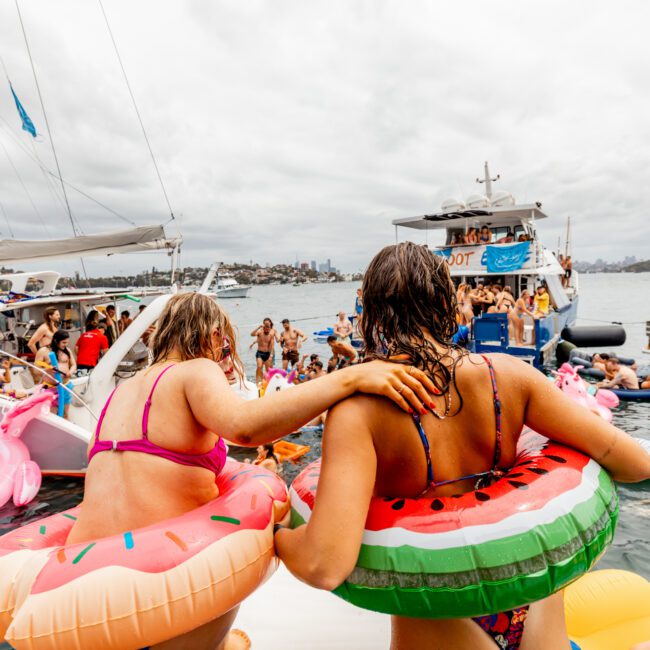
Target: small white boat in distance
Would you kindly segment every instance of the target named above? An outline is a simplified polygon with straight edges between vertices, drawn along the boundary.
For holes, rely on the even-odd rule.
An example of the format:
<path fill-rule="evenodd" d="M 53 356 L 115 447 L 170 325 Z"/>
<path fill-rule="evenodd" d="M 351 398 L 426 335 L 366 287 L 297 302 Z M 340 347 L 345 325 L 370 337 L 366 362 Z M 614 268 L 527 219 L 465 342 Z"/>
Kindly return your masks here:
<path fill-rule="evenodd" d="M 199 291 L 216 297 L 220 299 L 225 298 L 246 298 L 251 286 L 239 284 L 235 278 L 230 273 L 219 273 L 220 264 L 214 262 L 211 266 Z M 212 286 L 215 284 L 216 279 L 216 286 Z"/>

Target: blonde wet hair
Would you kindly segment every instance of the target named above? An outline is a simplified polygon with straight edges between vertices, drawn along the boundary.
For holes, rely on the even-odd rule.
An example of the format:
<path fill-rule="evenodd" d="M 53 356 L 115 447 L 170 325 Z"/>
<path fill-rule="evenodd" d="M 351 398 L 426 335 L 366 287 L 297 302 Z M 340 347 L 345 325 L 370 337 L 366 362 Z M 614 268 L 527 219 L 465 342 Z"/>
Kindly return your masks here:
<path fill-rule="evenodd" d="M 168 302 L 157 322 L 155 331 L 149 343 L 153 358 L 152 363 L 164 361 L 172 352 L 176 352 L 181 361 L 199 358 L 207 358 L 217 362 L 221 361 L 224 342 L 228 342 L 234 371 L 241 379 L 244 375 L 243 366 L 236 349 L 236 336 L 234 328 L 228 316 L 212 298 L 200 293 L 182 293 L 173 296 Z M 215 328 L 218 334 L 218 342 L 215 350 L 212 343 L 212 333 Z"/>

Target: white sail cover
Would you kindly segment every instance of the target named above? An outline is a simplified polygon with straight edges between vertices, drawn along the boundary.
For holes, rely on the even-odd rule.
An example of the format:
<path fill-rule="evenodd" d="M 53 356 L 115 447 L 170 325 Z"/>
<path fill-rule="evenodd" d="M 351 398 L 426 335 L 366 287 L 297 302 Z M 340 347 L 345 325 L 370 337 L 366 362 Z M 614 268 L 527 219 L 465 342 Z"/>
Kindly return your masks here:
<path fill-rule="evenodd" d="M 160 225 L 138 227 L 127 230 L 90 235 L 83 235 L 65 239 L 53 240 L 37 240 L 25 241 L 9 239 L 0 240 L 0 263 L 5 266 L 22 262 L 85 256 L 96 256 L 122 253 L 143 252 L 165 249 L 171 251 L 182 243 L 181 237 L 169 239 L 165 236 L 164 228 Z"/>

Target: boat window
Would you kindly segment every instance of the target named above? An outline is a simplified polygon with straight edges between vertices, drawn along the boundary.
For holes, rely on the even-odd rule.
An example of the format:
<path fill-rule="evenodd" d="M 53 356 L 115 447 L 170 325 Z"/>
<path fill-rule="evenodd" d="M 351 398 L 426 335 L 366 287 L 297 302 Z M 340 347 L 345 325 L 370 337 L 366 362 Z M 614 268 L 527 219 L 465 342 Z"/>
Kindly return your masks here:
<path fill-rule="evenodd" d="M 27 282 L 25 288 L 26 292 L 31 293 L 38 293 L 42 291 L 45 285 L 44 281 L 38 278 L 30 277 Z"/>
<path fill-rule="evenodd" d="M 66 330 L 77 330 L 81 328 L 81 316 L 78 303 L 65 303 L 62 312 L 62 327 Z"/>

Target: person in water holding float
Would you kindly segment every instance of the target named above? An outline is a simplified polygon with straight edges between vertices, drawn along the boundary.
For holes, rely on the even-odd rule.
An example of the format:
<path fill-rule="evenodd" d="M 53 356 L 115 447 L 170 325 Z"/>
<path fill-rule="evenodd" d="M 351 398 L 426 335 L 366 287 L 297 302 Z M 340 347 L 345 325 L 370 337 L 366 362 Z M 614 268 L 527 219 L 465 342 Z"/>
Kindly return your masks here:
<path fill-rule="evenodd" d="M 291 433 L 333 405 L 357 391 L 379 394 L 393 400 L 401 409 L 422 411 L 432 402 L 433 382 L 421 371 L 379 361 L 353 368 L 267 396 L 262 400 L 245 401 L 229 388 L 228 375 L 243 375 L 233 327 L 227 315 L 215 301 L 196 292 L 172 296 L 159 319 L 150 346 L 153 357 L 152 366 L 118 386 L 105 405 L 91 443 L 83 504 L 61 552 L 83 542 L 68 554 L 79 560 L 68 571 L 83 571 L 97 560 L 101 538 L 114 536 L 116 547 L 128 560 L 142 545 L 137 530 L 184 515 L 213 501 L 218 514 L 205 518 L 207 525 L 233 526 L 240 520 L 222 514 L 216 480 L 226 464 L 226 439 L 244 447 L 264 444 Z M 193 606 L 185 616 L 159 615 L 152 624 L 157 635 L 166 627 L 185 630 L 175 641 L 165 642 L 164 648 L 220 648 L 236 615 L 237 607 L 200 628 L 192 619 Z M 187 555 L 189 543 L 171 525 L 161 528 L 157 562 L 166 564 L 165 549 Z M 254 480 L 262 489 L 259 495 L 242 490 L 244 501 L 242 515 L 259 510 L 267 495 L 263 483 Z M 165 598 L 165 590 L 160 586 L 149 595 L 134 599 L 146 603 Z M 172 585 L 195 584 L 169 575 Z M 225 481 L 228 489 L 231 480 L 246 481 L 241 472 Z M 226 585 L 215 598 L 232 590 Z M 108 622 L 106 634 L 117 633 Z M 278 482 L 286 500 L 286 487 Z M 271 483 L 261 475 L 271 492 Z M 245 551 L 240 541 L 239 557 Z"/>
<path fill-rule="evenodd" d="M 362 331 L 368 358 L 389 360 L 411 372 L 425 371 L 440 391 L 426 415 L 404 413 L 379 396 L 352 396 L 330 409 L 324 434 L 321 471 L 317 463 L 305 469 L 291 487 L 293 530 L 279 526 L 275 536 L 277 554 L 295 576 L 315 587 L 332 591 L 360 606 L 393 615 L 391 649 L 435 648 L 456 649 L 569 649 L 561 593 L 553 594 L 589 568 L 612 540 L 617 508 L 615 489 L 599 462 L 617 481 L 634 482 L 650 478 L 650 455 L 627 434 L 570 400 L 533 367 L 508 355 L 475 355 L 450 343 L 456 330 L 456 297 L 446 262 L 424 247 L 408 242 L 384 248 L 370 264 L 363 281 L 364 309 Z M 530 432 L 521 433 L 525 425 L 551 440 Z M 530 440 L 525 454 L 517 443 Z"/>

